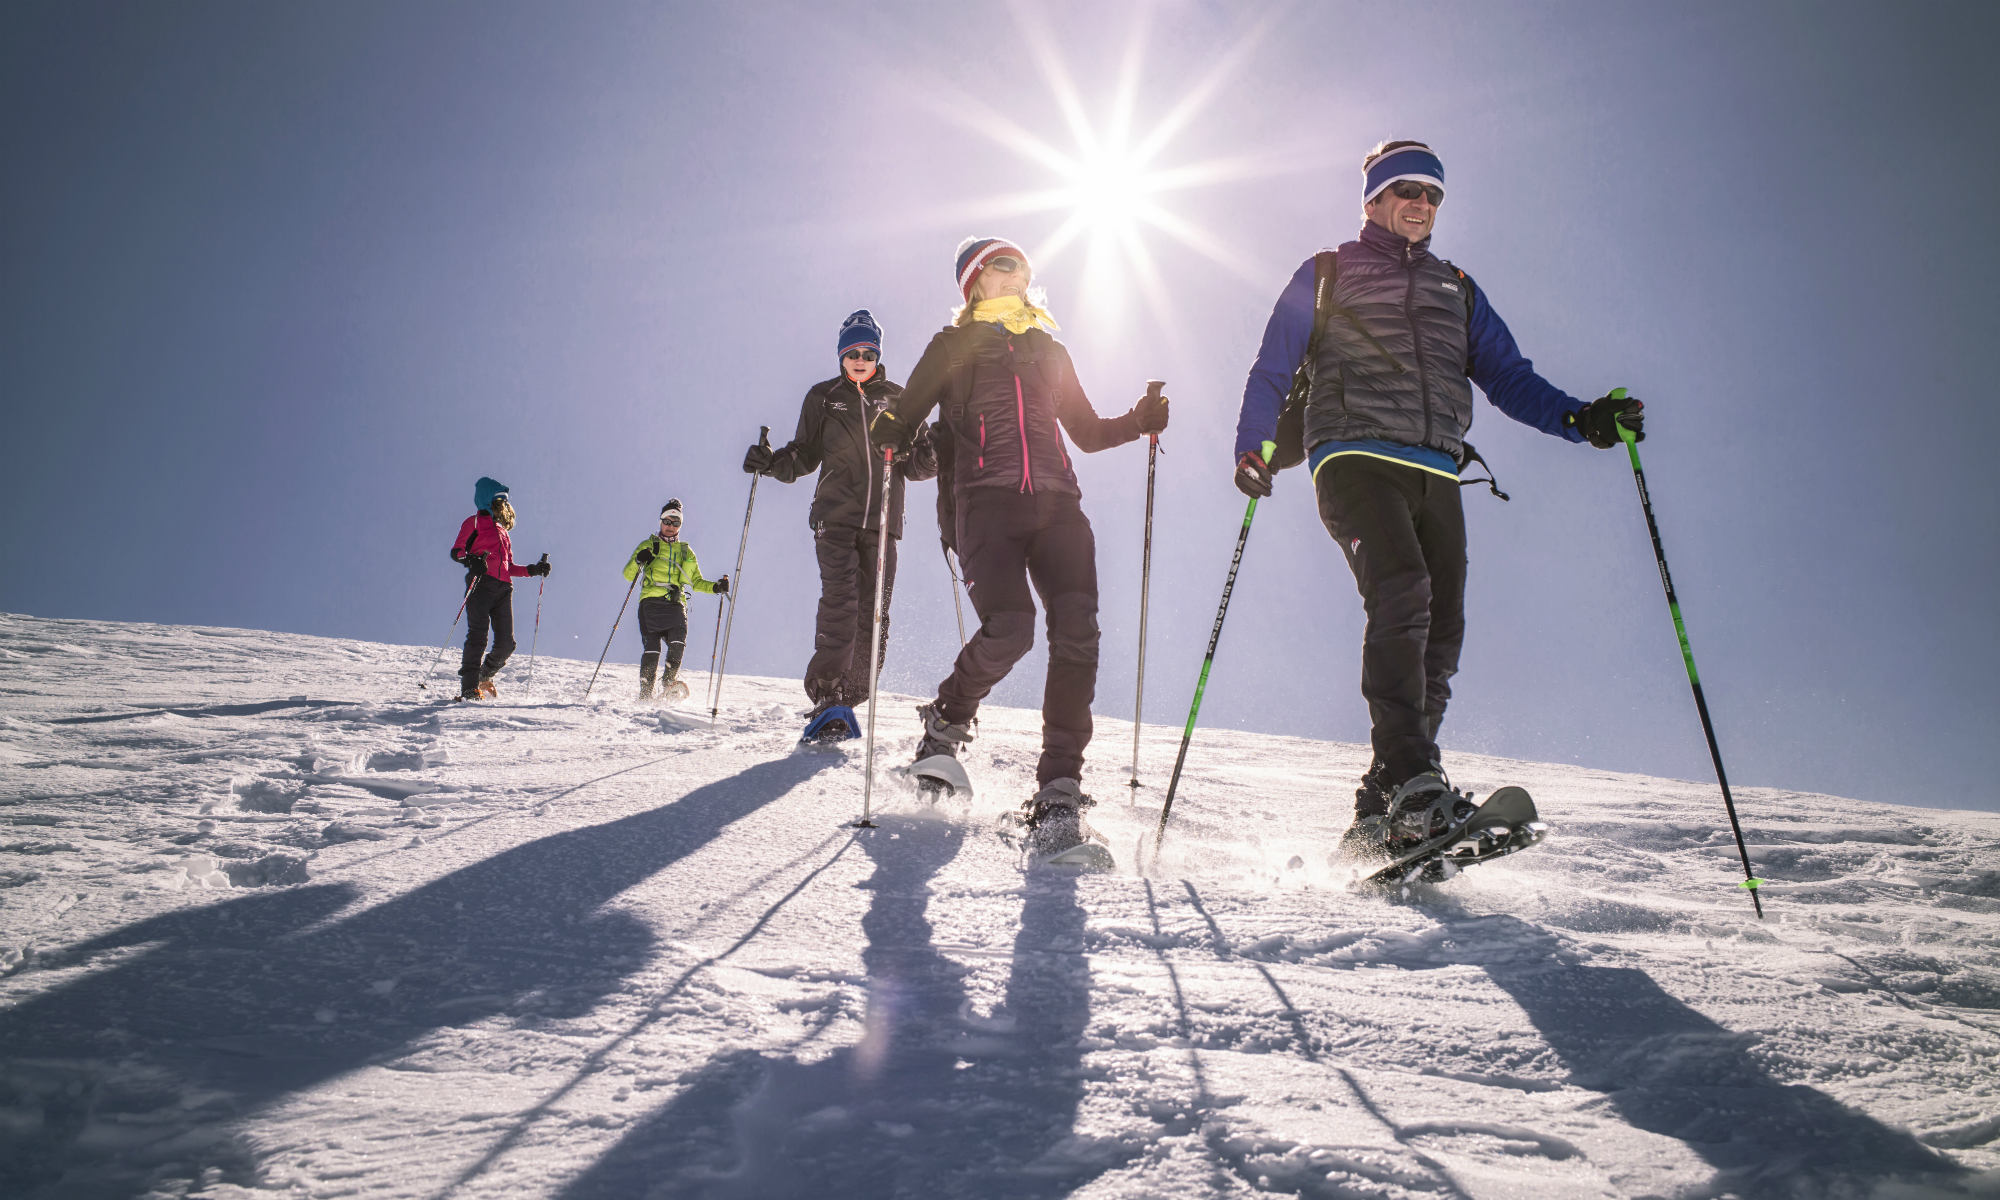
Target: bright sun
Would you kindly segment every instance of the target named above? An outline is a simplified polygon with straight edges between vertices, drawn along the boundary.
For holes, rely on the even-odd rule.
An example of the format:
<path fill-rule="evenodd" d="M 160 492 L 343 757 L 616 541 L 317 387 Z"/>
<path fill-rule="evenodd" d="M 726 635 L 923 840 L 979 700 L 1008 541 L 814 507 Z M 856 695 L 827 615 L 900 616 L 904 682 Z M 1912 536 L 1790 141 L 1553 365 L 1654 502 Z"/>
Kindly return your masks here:
<path fill-rule="evenodd" d="M 935 96 L 937 113 L 994 142 L 1046 174 L 1042 187 L 985 198 L 954 209 L 954 218 L 1001 219 L 1038 214 L 1060 215 L 1056 228 L 1036 244 L 1025 246 L 1041 276 L 1075 250 L 1083 253 L 1079 290 L 1094 303 L 1119 307 L 1136 287 L 1162 319 L 1172 322 L 1151 243 L 1156 233 L 1214 262 L 1246 282 L 1262 287 L 1269 279 L 1216 235 L 1171 209 L 1173 193 L 1275 175 L 1298 169 L 1296 158 L 1252 153 L 1166 165 L 1173 140 L 1223 91 L 1223 86 L 1274 23 L 1270 14 L 1213 62 L 1208 75 L 1177 92 L 1175 102 L 1141 131 L 1135 130 L 1140 71 L 1152 5 L 1136 6 L 1138 23 L 1124 48 L 1106 110 L 1094 115 L 1085 105 L 1052 38 L 1017 7 L 1022 37 L 1059 107 L 1070 137 L 1067 149 L 1022 125 L 1014 118 L 961 93 Z"/>

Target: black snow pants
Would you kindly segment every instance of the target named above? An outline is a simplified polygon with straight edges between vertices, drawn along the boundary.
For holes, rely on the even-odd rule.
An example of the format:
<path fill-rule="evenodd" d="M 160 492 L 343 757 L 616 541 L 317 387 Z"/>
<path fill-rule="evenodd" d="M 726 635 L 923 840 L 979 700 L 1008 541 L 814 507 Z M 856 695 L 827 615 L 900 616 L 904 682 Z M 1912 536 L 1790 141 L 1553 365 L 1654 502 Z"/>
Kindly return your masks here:
<path fill-rule="evenodd" d="M 828 702 L 852 706 L 868 698 L 871 665 L 866 655 L 856 651 L 871 640 L 880 532 L 849 525 L 821 524 L 816 530 L 814 539 L 822 589 L 817 612 L 814 651 L 805 672 L 805 689 L 814 705 Z M 897 564 L 898 538 L 889 538 L 884 578 L 881 636 L 876 646 L 877 664 L 885 659 L 889 632 L 889 614 Z"/>
<path fill-rule="evenodd" d="M 657 676 L 663 641 L 666 649 L 667 669 L 663 678 L 669 682 L 676 677 L 683 657 L 688 631 L 688 615 L 684 600 L 667 595 L 640 599 L 638 618 L 643 650 L 640 669 L 642 682 L 650 686 Z"/>
<path fill-rule="evenodd" d="M 1370 712 L 1372 749 L 1392 787 L 1442 761 L 1436 739 L 1451 693 L 1465 634 L 1464 600 L 1467 574 L 1466 532 L 1458 481 L 1407 465 L 1361 455 L 1339 455 L 1324 462 L 1315 477 L 1321 521 L 1340 546 L 1355 577 L 1365 612 L 1361 689 Z"/>
<path fill-rule="evenodd" d="M 476 691 L 479 680 L 495 677 L 517 647 L 513 634 L 512 583 L 492 576 L 481 576 L 466 601 L 467 634 L 461 661 L 460 675 L 463 695 Z M 489 653 L 486 649 L 489 624 L 494 642 Z"/>
<path fill-rule="evenodd" d="M 1099 659 L 1098 594 L 1093 530 L 1074 495 L 1018 492 L 1002 488 L 975 488 L 958 494 L 957 549 L 980 626 L 957 658 L 950 676 L 938 686 L 938 704 L 945 721 L 970 722 L 979 704 L 1032 646 L 1035 609 L 1029 588 L 1042 599 L 1050 651 L 1043 705 L 1043 747 L 1037 770 L 1038 784 L 1065 777 L 1081 780 L 1084 753 L 1094 731 L 1091 712 Z"/>

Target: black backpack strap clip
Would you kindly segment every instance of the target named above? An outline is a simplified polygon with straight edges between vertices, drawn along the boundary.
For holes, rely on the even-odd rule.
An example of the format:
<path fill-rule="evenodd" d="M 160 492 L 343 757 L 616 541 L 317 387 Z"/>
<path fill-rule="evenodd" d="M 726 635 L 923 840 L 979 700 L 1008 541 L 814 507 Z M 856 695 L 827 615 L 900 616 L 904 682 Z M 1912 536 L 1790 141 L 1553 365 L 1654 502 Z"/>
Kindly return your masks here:
<path fill-rule="evenodd" d="M 1460 478 L 1459 483 L 1461 487 L 1482 483 L 1486 484 L 1493 495 L 1504 502 L 1509 501 L 1511 497 L 1499 489 L 1491 467 L 1470 442 L 1461 442 L 1461 451 L 1457 458 L 1457 465 L 1462 473 L 1472 463 L 1477 463 L 1487 472 L 1486 477 Z"/>

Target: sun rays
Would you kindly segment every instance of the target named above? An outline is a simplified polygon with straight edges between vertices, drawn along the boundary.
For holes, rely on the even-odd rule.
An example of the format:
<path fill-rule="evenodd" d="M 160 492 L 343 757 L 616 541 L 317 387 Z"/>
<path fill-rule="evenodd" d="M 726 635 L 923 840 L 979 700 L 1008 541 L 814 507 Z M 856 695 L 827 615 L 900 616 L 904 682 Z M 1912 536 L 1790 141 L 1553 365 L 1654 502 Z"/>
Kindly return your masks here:
<path fill-rule="evenodd" d="M 1053 230 L 1025 245 L 1040 277 L 1061 268 L 1078 289 L 1078 302 L 1098 310 L 1121 311 L 1137 292 L 1158 319 L 1170 323 L 1155 245 L 1162 239 L 1211 262 L 1251 286 L 1267 286 L 1270 275 L 1221 235 L 1173 206 L 1179 193 L 1267 178 L 1301 169 L 1296 156 L 1266 149 L 1187 161 L 1175 155 L 1176 140 L 1208 112 L 1276 20 L 1273 13 L 1251 26 L 1160 114 L 1140 112 L 1140 93 L 1153 7 L 1134 8 L 1134 23 L 1115 59 L 1104 55 L 1108 87 L 1090 102 L 1047 28 L 1032 9 L 1014 9 L 1022 44 L 1061 113 L 1066 137 L 1036 132 L 1011 113 L 954 89 L 928 88 L 921 92 L 934 112 L 1016 158 L 1026 187 L 943 206 L 923 222 L 986 223 L 1031 216 L 1059 218 Z M 1070 264 L 1080 254 L 1080 271 Z"/>

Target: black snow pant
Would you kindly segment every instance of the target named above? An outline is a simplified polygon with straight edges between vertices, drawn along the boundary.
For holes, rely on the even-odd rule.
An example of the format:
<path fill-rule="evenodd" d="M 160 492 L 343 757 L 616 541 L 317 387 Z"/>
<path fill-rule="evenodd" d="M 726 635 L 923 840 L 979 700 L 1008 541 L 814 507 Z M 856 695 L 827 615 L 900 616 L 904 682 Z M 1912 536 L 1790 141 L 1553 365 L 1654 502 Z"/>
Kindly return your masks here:
<path fill-rule="evenodd" d="M 1340 455 L 1323 462 L 1314 480 L 1322 522 L 1340 546 L 1355 577 L 1366 615 L 1360 686 L 1370 713 L 1372 748 L 1392 787 L 1442 762 L 1436 739 L 1449 699 L 1465 635 L 1464 601 L 1467 572 L 1466 533 L 1458 481 L 1407 465 L 1361 455 Z"/>
<path fill-rule="evenodd" d="M 814 537 L 821 584 L 815 631 L 815 648 L 805 672 L 805 689 L 812 703 L 857 704 L 868 697 L 871 667 L 866 655 L 856 651 L 871 640 L 880 533 L 853 526 L 821 524 Z M 889 614 L 897 564 L 898 538 L 889 537 L 883 587 L 881 636 L 876 645 L 877 665 L 885 659 L 889 633 Z"/>
<path fill-rule="evenodd" d="M 641 598 L 638 610 L 638 618 L 643 650 L 640 669 L 642 683 L 649 686 L 654 683 L 658 671 L 663 641 L 665 645 L 667 665 L 664 680 L 671 681 L 676 677 L 683 657 L 688 631 L 688 615 L 684 600 L 671 595 Z"/>
<path fill-rule="evenodd" d="M 1032 646 L 1035 611 L 1030 585 L 1043 603 L 1050 654 L 1043 704 L 1043 747 L 1037 770 L 1038 784 L 1065 777 L 1081 780 L 1084 752 L 1094 731 L 1091 712 L 1099 659 L 1098 594 L 1093 530 L 1074 495 L 977 488 L 958 494 L 957 548 L 980 626 L 956 659 L 952 673 L 937 689 L 942 718 L 953 723 L 970 722 L 980 702 Z"/>
<path fill-rule="evenodd" d="M 495 677 L 517 647 L 513 634 L 512 583 L 492 576 L 481 576 L 466 601 L 467 634 L 461 661 L 462 695 L 475 693 L 480 680 Z M 486 649 L 489 624 L 493 635 L 491 652 Z"/>

